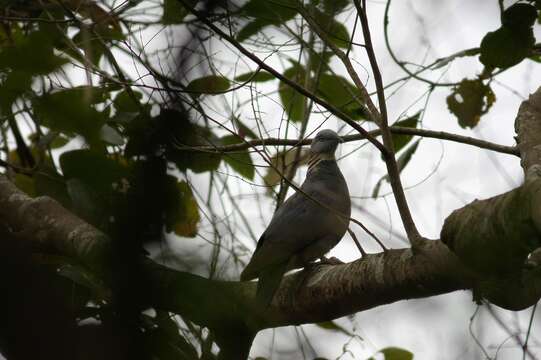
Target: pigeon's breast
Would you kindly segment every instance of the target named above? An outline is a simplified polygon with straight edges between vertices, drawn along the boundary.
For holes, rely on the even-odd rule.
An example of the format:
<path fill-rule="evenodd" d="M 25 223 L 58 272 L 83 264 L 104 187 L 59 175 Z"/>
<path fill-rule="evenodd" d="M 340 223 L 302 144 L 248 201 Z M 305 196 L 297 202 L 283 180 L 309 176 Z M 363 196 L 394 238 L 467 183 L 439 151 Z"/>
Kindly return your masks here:
<path fill-rule="evenodd" d="M 314 169 L 310 171 L 304 185 L 306 185 L 305 191 L 308 193 L 312 193 L 325 205 L 335 210 L 348 217 L 350 216 L 351 210 L 350 196 L 346 182 L 335 161 L 321 161 Z"/>

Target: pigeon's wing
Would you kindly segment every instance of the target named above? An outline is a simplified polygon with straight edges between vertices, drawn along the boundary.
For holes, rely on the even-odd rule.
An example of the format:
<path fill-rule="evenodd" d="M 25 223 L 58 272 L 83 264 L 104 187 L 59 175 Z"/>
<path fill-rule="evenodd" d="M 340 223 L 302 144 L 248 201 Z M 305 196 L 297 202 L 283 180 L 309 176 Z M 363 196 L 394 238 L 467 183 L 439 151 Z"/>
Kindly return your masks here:
<path fill-rule="evenodd" d="M 241 279 L 246 280 L 257 277 L 260 270 L 286 262 L 294 255 L 313 242 L 332 231 L 329 221 L 336 221 L 331 213 L 322 206 L 316 203 L 302 193 L 296 192 L 278 209 L 270 223 L 258 242 L 256 250 L 250 262 L 241 275 Z M 306 194 L 317 199 L 319 194 L 312 192 Z"/>

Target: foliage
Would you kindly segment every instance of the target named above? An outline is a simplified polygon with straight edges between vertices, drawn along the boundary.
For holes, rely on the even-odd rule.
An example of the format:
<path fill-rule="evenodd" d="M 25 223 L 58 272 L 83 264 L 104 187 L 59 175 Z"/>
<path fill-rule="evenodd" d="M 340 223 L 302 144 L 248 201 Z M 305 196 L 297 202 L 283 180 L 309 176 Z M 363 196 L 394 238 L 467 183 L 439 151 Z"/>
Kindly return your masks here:
<path fill-rule="evenodd" d="M 246 146 L 230 152 L 222 149 L 245 144 L 251 140 L 264 140 L 267 129 L 254 99 L 249 117 L 241 104 L 242 91 L 269 96 L 282 108 L 285 130 L 299 129 L 295 136 L 306 137 L 319 119 L 335 117 L 330 110 L 313 104 L 322 99 L 341 111 L 347 118 L 365 126 L 375 126 L 357 86 L 349 77 L 335 71 L 336 53 L 332 47 L 349 54 L 353 30 L 346 26 L 347 14 L 356 11 L 351 1 L 307 1 L 304 10 L 331 42 L 327 45 L 303 20 L 297 0 L 199 1 L 163 0 L 156 8 L 151 1 L 129 1 L 120 5 L 110 1 L 69 0 L 65 2 L 2 0 L 0 34 L 0 128 L 2 166 L 18 187 L 32 196 L 50 196 L 94 226 L 107 233 L 115 242 L 109 275 L 97 274 L 69 259 L 48 258 L 57 272 L 49 277 L 71 283 L 62 295 L 77 294 L 77 301 L 70 305 L 71 320 L 94 319 L 105 326 L 135 324 L 140 349 L 157 359 L 213 358 L 212 338 L 190 322 L 177 321 L 173 314 L 157 310 L 151 317 L 145 290 L 133 284 L 144 278 L 136 265 L 151 246 L 164 246 L 164 234 L 206 240 L 209 231 L 204 225 L 231 227 L 231 218 L 218 219 L 209 203 L 193 184 L 208 178 L 209 193 L 216 192 L 223 201 L 229 188 L 224 184 L 217 190 L 224 174 L 233 175 L 251 184 L 259 183 L 271 190 L 286 176 L 293 181 L 298 168 L 307 164 L 308 151 L 279 147 L 265 154 Z M 516 3 L 503 11 L 501 27 L 484 35 L 479 48 L 459 56 L 478 56 L 485 70 L 473 79 L 464 79 L 451 85 L 447 106 L 462 128 L 475 128 L 496 100 L 490 84 L 498 72 L 540 55 L 533 29 L 541 20 L 539 0 Z M 233 59 L 213 59 L 213 46 L 221 47 L 224 42 L 193 14 L 197 12 L 225 31 L 241 46 L 252 47 L 278 54 L 281 65 L 275 68 L 280 77 L 261 67 L 231 73 Z M 163 29 L 178 31 L 182 52 L 168 59 L 176 44 L 155 56 L 137 36 L 146 32 L 158 33 Z M 412 135 L 392 134 L 400 172 L 413 160 L 420 141 Z M 421 111 L 394 122 L 394 126 L 421 130 Z M 414 357 L 409 351 L 388 347 L 380 351 L 387 360 L 405 360 Z M 228 247 L 216 239 L 209 274 L 216 277 L 219 252 Z M 322 322 L 318 327 L 352 337 L 352 333 L 334 322 Z M 435 70 L 455 61 L 459 55 L 443 58 L 430 69 Z M 376 198 L 389 176 L 385 174 L 374 186 L 372 194 Z M 122 66 L 128 55 L 139 74 Z M 308 98 L 288 83 L 293 82 L 312 95 Z M 217 112 L 207 104 L 222 104 Z M 239 263 L 238 254 L 232 253 L 235 263 Z M 248 55 L 238 55 L 248 64 Z M 238 242 L 229 247 L 238 251 Z"/>

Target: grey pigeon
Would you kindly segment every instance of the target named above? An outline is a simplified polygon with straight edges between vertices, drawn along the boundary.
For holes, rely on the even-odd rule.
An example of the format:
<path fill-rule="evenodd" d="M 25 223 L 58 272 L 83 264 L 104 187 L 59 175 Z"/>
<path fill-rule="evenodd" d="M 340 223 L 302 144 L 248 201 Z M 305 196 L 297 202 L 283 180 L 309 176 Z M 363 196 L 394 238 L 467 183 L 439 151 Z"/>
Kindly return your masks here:
<path fill-rule="evenodd" d="M 347 184 L 336 162 L 334 153 L 341 139 L 335 131 L 322 129 L 315 137 L 310 148 L 311 155 L 307 176 L 299 191 L 290 197 L 276 211 L 269 225 L 260 238 L 255 251 L 249 263 L 241 274 L 242 282 L 258 278 L 257 299 L 259 303 L 266 306 L 270 304 L 285 272 L 306 266 L 317 258 L 321 258 L 338 243 L 347 230 L 351 211 L 350 199 Z"/>

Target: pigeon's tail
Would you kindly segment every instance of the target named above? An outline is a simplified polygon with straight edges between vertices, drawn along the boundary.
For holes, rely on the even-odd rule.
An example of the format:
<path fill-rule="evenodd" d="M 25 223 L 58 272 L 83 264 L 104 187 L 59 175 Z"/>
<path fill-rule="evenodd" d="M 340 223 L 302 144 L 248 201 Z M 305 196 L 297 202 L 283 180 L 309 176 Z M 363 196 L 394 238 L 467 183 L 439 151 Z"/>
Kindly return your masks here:
<path fill-rule="evenodd" d="M 240 280 L 243 281 L 247 281 L 252 280 L 258 277 L 259 275 L 257 271 L 254 271 L 252 264 L 253 263 L 249 263 L 240 275 Z"/>
<path fill-rule="evenodd" d="M 268 270 L 263 271 L 259 273 L 259 278 L 256 297 L 258 303 L 266 307 L 266 306 L 270 305 L 275 293 L 279 286 L 281 282 L 282 278 L 285 273 L 287 269 L 287 262 L 282 263 L 274 266 Z"/>

